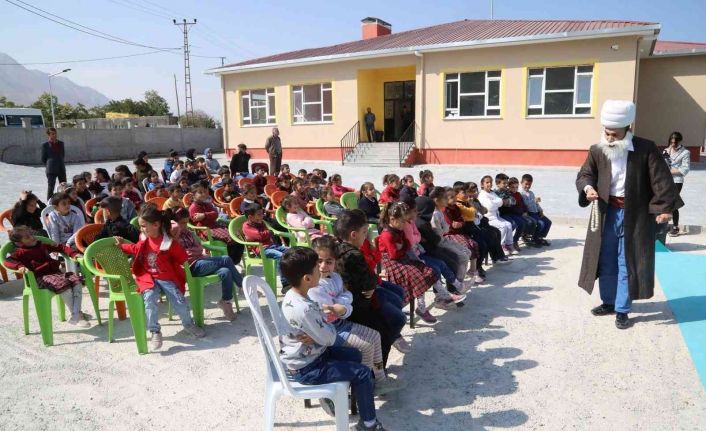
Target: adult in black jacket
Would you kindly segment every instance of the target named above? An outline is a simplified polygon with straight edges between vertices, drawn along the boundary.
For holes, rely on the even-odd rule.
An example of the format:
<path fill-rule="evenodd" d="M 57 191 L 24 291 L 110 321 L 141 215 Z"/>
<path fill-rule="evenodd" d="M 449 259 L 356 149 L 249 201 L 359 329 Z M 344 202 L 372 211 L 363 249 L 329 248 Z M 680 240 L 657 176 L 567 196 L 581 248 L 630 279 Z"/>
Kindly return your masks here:
<path fill-rule="evenodd" d="M 64 163 L 65 151 L 63 142 L 57 139 L 57 133 L 56 128 L 52 127 L 47 129 L 48 141 L 42 144 L 41 153 L 41 160 L 44 165 L 48 184 L 47 190 L 47 199 L 50 199 L 54 192 L 57 177 L 60 183 L 66 183 L 66 168 Z"/>
<path fill-rule="evenodd" d="M 249 173 L 249 163 L 251 156 L 247 151 L 247 148 L 245 144 L 242 143 L 238 145 L 238 152 L 232 156 L 230 163 L 230 172 L 233 177 L 239 176 L 243 177 L 247 177 Z"/>

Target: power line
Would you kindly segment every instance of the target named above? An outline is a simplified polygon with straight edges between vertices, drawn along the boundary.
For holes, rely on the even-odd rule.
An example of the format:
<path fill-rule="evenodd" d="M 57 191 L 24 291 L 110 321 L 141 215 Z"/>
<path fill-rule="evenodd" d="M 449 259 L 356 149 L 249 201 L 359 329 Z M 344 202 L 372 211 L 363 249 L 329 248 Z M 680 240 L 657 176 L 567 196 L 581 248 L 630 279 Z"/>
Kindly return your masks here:
<path fill-rule="evenodd" d="M 172 18 L 164 14 L 160 13 L 141 7 L 143 6 L 132 4 L 134 3 L 128 3 L 124 0 L 126 2 L 115 0 L 108 0 L 111 2 L 122 7 L 126 7 L 134 10 L 149 14 L 158 18 L 166 20 Z"/>
<path fill-rule="evenodd" d="M 43 10 L 20 0 L 15 0 L 41 12 L 36 11 L 23 6 L 10 0 L 5 0 L 6 2 L 38 16 L 63 26 L 92 36 L 119 43 L 152 49 L 166 51 L 173 50 L 179 48 L 167 48 L 151 46 L 138 43 L 123 39 L 77 23 L 49 12 Z M 84 30 L 65 23 L 66 22 L 71 23 L 89 30 L 91 31 Z M 51 16 L 55 17 L 65 22 L 62 22 L 52 18 Z"/>
<path fill-rule="evenodd" d="M 43 65 L 61 64 L 74 63 L 91 62 L 118 59 L 148 55 L 160 53 L 164 53 L 166 51 L 158 50 L 143 53 L 139 53 L 120 56 L 105 57 L 99 58 L 86 59 L 76 60 L 58 61 L 52 62 L 39 62 L 17 63 L 0 63 L 0 66 L 20 66 Z M 220 57 L 212 57 L 215 58 L 222 58 Z"/>

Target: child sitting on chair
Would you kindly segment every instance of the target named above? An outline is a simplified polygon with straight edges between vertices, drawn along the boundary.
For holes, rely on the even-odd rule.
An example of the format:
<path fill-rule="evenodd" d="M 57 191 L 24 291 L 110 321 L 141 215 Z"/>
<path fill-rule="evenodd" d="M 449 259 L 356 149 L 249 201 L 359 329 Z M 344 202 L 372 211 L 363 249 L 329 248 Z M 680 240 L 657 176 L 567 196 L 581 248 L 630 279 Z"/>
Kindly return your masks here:
<path fill-rule="evenodd" d="M 193 201 L 188 210 L 192 223 L 197 226 L 202 227 L 206 227 L 210 229 L 212 238 L 223 242 L 227 245 L 228 254 L 236 265 L 240 262 L 244 248 L 233 240 L 230 236 L 227 228 L 217 224 L 219 214 L 217 208 L 212 204 L 207 186 L 200 182 L 193 185 L 191 189 L 193 196 Z M 202 239 L 207 237 L 207 232 L 202 230 L 199 234 Z"/>
<path fill-rule="evenodd" d="M 71 314 L 69 323 L 84 328 L 90 327 L 85 315 L 81 310 L 82 290 L 82 285 L 78 276 L 72 272 L 61 273 L 60 268 L 60 262 L 52 258 L 50 253 L 65 253 L 70 256 L 78 254 L 65 244 L 50 245 L 39 242 L 33 235 L 29 227 L 19 226 L 11 231 L 9 237 L 16 248 L 7 258 L 5 265 L 10 269 L 15 270 L 22 274 L 32 270 L 34 274 L 39 288 L 49 290 L 56 294 L 60 294 Z"/>
<path fill-rule="evenodd" d="M 361 363 L 362 355 L 357 349 L 335 345 L 337 337 L 336 328 L 328 322 L 318 304 L 308 298 L 309 290 L 319 285 L 320 273 L 318 265 L 319 257 L 313 249 L 301 247 L 295 247 L 284 253 L 281 264 L 282 271 L 292 284 L 292 288 L 286 293 L 282 302 L 282 312 L 288 327 L 287 333 L 280 337 L 280 358 L 292 378 L 299 383 L 307 385 L 317 385 L 341 381 L 349 381 L 356 396 L 360 419 L 354 429 L 362 431 L 385 431 L 377 418 L 373 398 L 373 387 L 372 374 L 369 368 Z M 332 403 L 322 400 L 321 407 L 330 414 L 334 413 Z"/>
<path fill-rule="evenodd" d="M 246 207 L 243 213 L 247 217 L 247 221 L 243 225 L 242 230 L 245 241 L 258 242 L 264 249 L 262 251 L 266 257 L 275 260 L 278 268 L 283 254 L 289 248 L 283 245 L 275 244 L 272 234 L 264 220 L 264 212 L 261 206 L 256 203 L 249 203 Z M 283 275 L 281 281 L 283 286 L 282 291 L 284 294 L 289 287 L 289 283 Z M 262 253 L 257 247 L 249 249 L 256 255 Z"/>
<path fill-rule="evenodd" d="M 122 199 L 112 196 L 100 201 L 100 206 L 104 212 L 105 224 L 102 225 L 102 229 L 96 236 L 95 240 L 116 236 L 122 237 L 135 244 L 139 239 L 139 230 L 128 221 L 122 218 L 121 213 Z"/>
<path fill-rule="evenodd" d="M 283 199 L 281 204 L 286 214 L 286 221 L 290 226 L 304 228 L 308 231 L 309 237 L 312 240 L 323 235 L 321 231 L 316 226 L 313 220 L 300 206 L 295 198 L 291 196 L 288 196 Z M 296 236 L 300 242 L 306 239 L 306 234 L 303 232 L 296 232 Z"/>
<path fill-rule="evenodd" d="M 169 196 L 163 205 L 164 210 L 172 208 L 184 208 L 183 198 L 184 194 L 181 188 L 178 184 L 171 184 L 167 189 Z"/>
<path fill-rule="evenodd" d="M 326 186 L 322 188 L 321 193 L 321 198 L 324 202 L 324 210 L 329 216 L 336 217 L 345 210 L 339 202 L 334 193 L 331 187 Z"/>
<path fill-rule="evenodd" d="M 75 234 L 85 223 L 85 219 L 83 215 L 71 210 L 70 197 L 65 193 L 57 193 L 52 196 L 51 203 L 55 209 L 49 213 L 47 225 L 49 236 L 55 243 L 62 245 L 67 245 L 73 248 L 75 247 Z"/>

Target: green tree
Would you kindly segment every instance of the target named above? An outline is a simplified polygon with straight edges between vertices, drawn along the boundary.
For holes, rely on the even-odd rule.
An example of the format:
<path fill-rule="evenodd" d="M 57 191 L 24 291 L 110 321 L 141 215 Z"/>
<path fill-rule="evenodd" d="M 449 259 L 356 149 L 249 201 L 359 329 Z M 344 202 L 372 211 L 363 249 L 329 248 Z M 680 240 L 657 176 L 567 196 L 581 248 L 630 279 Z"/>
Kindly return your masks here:
<path fill-rule="evenodd" d="M 144 95 L 144 102 L 149 113 L 148 115 L 156 116 L 160 116 L 171 115 L 169 111 L 169 106 L 166 100 L 155 90 L 147 90 Z"/>
<path fill-rule="evenodd" d="M 0 96 L 0 107 L 11 108 L 17 107 L 21 107 L 14 102 L 10 100 L 6 100 L 8 99 L 4 96 Z"/>
<path fill-rule="evenodd" d="M 38 98 L 31 106 L 32 108 L 36 108 L 41 110 L 47 124 L 51 122 L 51 100 L 53 97 L 54 108 L 55 106 L 55 118 L 58 120 L 62 118 L 58 109 L 58 98 L 55 96 L 50 96 L 49 93 L 43 92 Z"/>
<path fill-rule="evenodd" d="M 179 120 L 182 127 L 210 128 L 215 128 L 219 123 L 210 116 L 204 112 L 199 110 L 194 111 L 193 122 L 191 119 L 187 119 L 185 115 L 182 115 Z"/>

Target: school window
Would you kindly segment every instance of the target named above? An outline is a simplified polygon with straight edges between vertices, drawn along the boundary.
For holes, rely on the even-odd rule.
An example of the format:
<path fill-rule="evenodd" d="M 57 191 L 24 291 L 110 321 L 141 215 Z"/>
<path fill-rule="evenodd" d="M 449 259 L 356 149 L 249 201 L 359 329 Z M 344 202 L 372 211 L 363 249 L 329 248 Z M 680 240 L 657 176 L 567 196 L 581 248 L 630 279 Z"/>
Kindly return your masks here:
<path fill-rule="evenodd" d="M 482 72 L 451 73 L 445 75 L 445 105 L 444 118 L 493 117 L 500 116 L 500 89 L 501 71 L 480 71 Z"/>
<path fill-rule="evenodd" d="M 292 119 L 294 123 L 319 122 L 329 122 L 333 120 L 332 111 L 332 86 L 330 82 L 324 83 L 304 85 L 296 85 L 292 87 Z"/>
<path fill-rule="evenodd" d="M 266 88 L 268 89 L 247 90 L 241 92 L 242 114 L 242 125 L 248 125 L 273 124 L 276 122 L 275 109 L 275 95 L 274 88 Z"/>
<path fill-rule="evenodd" d="M 546 68 L 530 68 L 528 74 L 527 105 L 527 116 L 555 115 L 591 115 L 592 85 L 594 65 L 582 65 L 577 66 Z"/>

